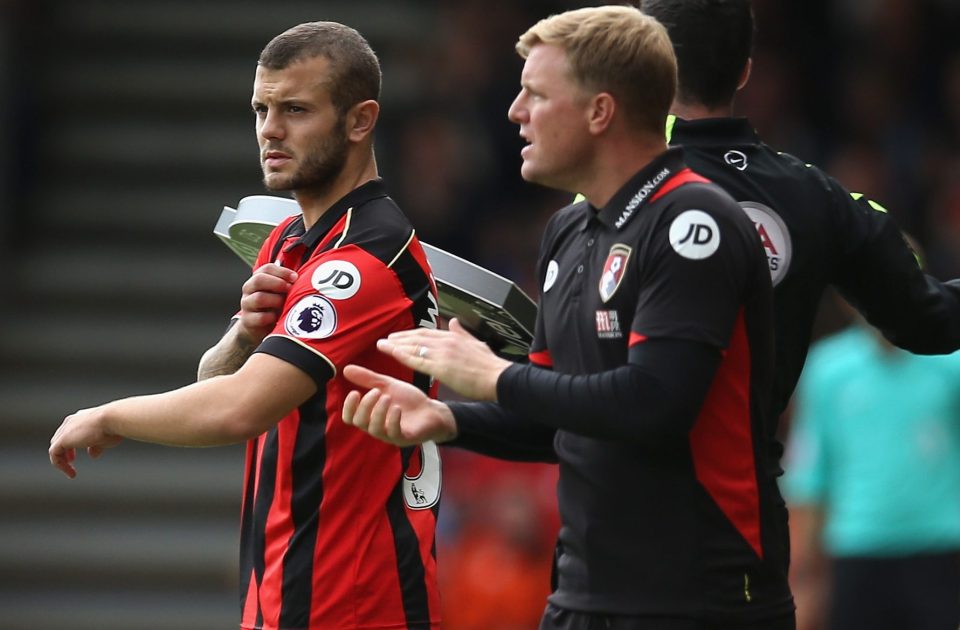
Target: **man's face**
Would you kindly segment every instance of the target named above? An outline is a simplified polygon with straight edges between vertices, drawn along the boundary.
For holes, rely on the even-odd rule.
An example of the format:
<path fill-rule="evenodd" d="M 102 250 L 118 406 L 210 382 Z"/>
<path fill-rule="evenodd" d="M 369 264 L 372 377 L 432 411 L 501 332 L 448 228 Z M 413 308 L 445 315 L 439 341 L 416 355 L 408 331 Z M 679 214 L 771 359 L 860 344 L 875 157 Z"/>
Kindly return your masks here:
<path fill-rule="evenodd" d="M 329 63 L 325 57 L 314 57 L 298 61 L 281 70 L 273 70 L 262 67 L 257 67 L 252 105 L 256 115 L 256 128 L 265 187 L 271 191 L 294 190 L 322 190 L 329 187 L 342 170 L 346 161 L 348 145 L 343 117 L 339 115 L 330 98 L 329 87 Z"/>
<path fill-rule="evenodd" d="M 537 44 L 531 50 L 526 60 L 521 77 L 521 90 L 507 112 L 509 119 L 520 126 L 520 134 L 529 144 L 522 149 L 521 175 L 525 180 L 564 190 L 576 190 L 578 182 L 583 175 L 583 166 L 590 144 L 590 137 L 587 131 L 588 97 L 571 76 L 569 62 L 563 49 L 555 45 Z"/>

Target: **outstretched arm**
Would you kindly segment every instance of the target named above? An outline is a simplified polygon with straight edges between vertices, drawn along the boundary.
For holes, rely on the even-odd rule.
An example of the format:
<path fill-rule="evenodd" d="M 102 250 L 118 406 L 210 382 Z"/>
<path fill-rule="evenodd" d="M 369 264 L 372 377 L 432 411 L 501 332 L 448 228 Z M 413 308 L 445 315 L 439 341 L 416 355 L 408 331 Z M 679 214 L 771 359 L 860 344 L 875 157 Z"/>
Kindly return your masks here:
<path fill-rule="evenodd" d="M 239 442 L 260 434 L 276 424 L 291 410 L 310 398 L 317 391 L 317 383 L 307 374 L 291 364 L 270 355 L 255 354 L 235 374 L 213 378 L 165 393 L 121 399 L 98 407 L 81 410 L 65 419 L 50 441 L 49 457 L 52 464 L 71 478 L 76 476 L 74 465 L 76 450 L 86 448 L 92 457 L 97 457 L 107 448 L 115 446 L 124 438 L 176 446 L 213 446 Z"/>
<path fill-rule="evenodd" d="M 212 377 L 232 374 L 237 371 L 252 354 L 266 335 L 270 333 L 276 324 L 286 296 L 297 277 L 297 273 L 271 262 L 258 268 L 243 285 L 239 316 L 217 344 L 206 351 L 200 361 L 198 369 L 198 382 Z"/>
<path fill-rule="evenodd" d="M 362 395 L 355 390 L 346 396 L 342 415 L 344 422 L 365 431 L 374 437 L 399 446 L 405 446 L 430 441 L 444 443 L 494 457 L 514 461 L 556 462 L 556 456 L 553 447 L 554 430 L 521 417 L 493 403 L 445 403 L 430 399 L 420 390 L 408 383 L 356 366 L 347 366 L 344 371 L 345 378 L 370 391 Z"/>
<path fill-rule="evenodd" d="M 893 220 L 882 207 L 862 196 L 852 196 L 841 190 L 839 197 L 843 204 L 834 214 L 839 226 L 834 232 L 837 238 L 843 239 L 842 256 L 833 266 L 836 276 L 832 279 L 842 295 L 875 327 L 892 343 L 911 352 L 921 354 L 946 354 L 960 349 L 960 280 L 943 282 L 924 274 L 919 263 L 919 256 L 914 252 Z"/>
<path fill-rule="evenodd" d="M 595 374 L 565 375 L 532 366 L 514 364 L 499 358 L 452 319 L 449 331 L 417 330 L 395 333 L 377 343 L 379 348 L 410 368 L 433 376 L 461 395 L 478 400 L 495 400 L 508 411 L 548 427 L 603 439 L 628 439 L 648 441 L 685 434 L 694 424 L 721 360 L 721 352 L 710 344 L 678 339 L 651 339 L 631 347 L 627 365 Z"/>

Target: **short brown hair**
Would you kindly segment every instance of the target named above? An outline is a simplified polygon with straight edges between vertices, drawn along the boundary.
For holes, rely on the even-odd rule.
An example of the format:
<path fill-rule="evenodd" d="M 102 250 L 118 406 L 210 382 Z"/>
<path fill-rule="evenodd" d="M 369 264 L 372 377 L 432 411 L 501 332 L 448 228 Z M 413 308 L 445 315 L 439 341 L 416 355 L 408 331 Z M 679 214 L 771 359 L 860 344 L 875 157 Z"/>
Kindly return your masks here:
<path fill-rule="evenodd" d="M 258 65 L 273 70 L 282 70 L 299 61 L 319 56 L 326 58 L 330 64 L 331 76 L 330 94 L 333 104 L 341 115 L 358 102 L 369 100 L 378 100 L 381 86 L 381 69 L 377 58 L 366 39 L 354 29 L 336 22 L 310 22 L 297 25 L 278 35 L 267 44 L 259 56 Z"/>
<path fill-rule="evenodd" d="M 520 37 L 515 49 L 525 59 L 536 44 L 556 45 L 564 49 L 571 67 L 574 80 L 588 90 L 609 92 L 624 106 L 627 118 L 639 128 L 661 134 L 677 89 L 677 66 L 673 48 L 665 28 L 653 18 L 633 7 L 623 6 L 602 6 L 572 10 L 541 20 Z"/>

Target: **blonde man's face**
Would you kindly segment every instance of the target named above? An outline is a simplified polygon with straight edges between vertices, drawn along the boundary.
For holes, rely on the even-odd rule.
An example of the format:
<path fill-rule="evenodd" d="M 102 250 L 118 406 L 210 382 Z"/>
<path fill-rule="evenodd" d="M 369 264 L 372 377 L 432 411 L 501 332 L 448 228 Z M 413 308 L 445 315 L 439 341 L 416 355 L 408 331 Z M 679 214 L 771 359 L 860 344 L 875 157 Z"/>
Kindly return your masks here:
<path fill-rule="evenodd" d="M 533 46 L 526 60 L 521 77 L 521 89 L 508 111 L 509 119 L 520 126 L 520 136 L 529 143 L 520 151 L 522 159 L 521 174 L 524 180 L 563 190 L 576 191 L 583 176 L 585 160 L 590 151 L 591 137 L 587 130 L 589 100 L 581 88 L 572 78 L 568 59 L 564 50 L 557 46 L 543 43 Z"/>

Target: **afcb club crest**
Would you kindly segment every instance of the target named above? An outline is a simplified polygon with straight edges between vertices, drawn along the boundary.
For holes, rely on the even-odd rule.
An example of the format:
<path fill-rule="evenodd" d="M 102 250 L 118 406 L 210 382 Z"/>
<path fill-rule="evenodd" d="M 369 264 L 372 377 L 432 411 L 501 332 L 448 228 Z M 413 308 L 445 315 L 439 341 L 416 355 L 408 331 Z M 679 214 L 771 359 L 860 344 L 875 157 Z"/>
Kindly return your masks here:
<path fill-rule="evenodd" d="M 607 258 L 600 278 L 599 287 L 599 292 L 603 302 L 607 302 L 616 292 L 620 284 L 625 273 L 628 260 L 632 250 L 630 247 L 623 244 L 615 244 L 611 248 Z"/>

